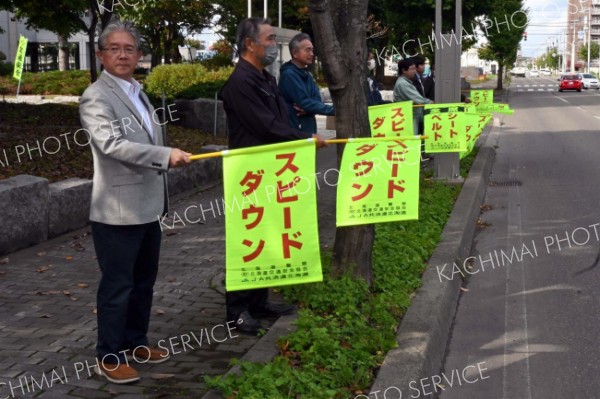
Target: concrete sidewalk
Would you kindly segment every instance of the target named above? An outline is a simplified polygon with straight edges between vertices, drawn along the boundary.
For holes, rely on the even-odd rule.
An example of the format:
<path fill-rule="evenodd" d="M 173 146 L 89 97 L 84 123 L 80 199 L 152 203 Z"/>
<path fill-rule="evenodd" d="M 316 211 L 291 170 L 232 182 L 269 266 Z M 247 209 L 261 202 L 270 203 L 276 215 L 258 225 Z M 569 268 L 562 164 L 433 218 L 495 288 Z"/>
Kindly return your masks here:
<path fill-rule="evenodd" d="M 93 374 L 96 334 L 95 295 L 100 275 L 88 227 L 9 255 L 0 261 L 0 394 L 0 398 L 113 398 L 122 399 L 145 398 L 199 398 L 206 390 L 202 376 L 222 374 L 227 371 L 230 359 L 241 358 L 259 339 L 239 334 L 226 328 L 222 277 L 225 250 L 224 219 L 216 204 L 223 196 L 221 182 L 214 182 L 214 187 L 200 192 L 188 192 L 171 199 L 171 209 L 183 218 L 185 210 L 192 205 L 198 206 L 188 211 L 188 219 L 196 222 L 173 223 L 173 219 L 165 219 L 159 274 L 155 289 L 149 337 L 152 344 L 162 339 L 173 355 L 169 361 L 161 364 L 137 366 L 143 380 L 133 385 L 114 385 Z M 335 234 L 334 211 L 336 172 L 324 178 L 320 174 L 318 195 L 320 238 L 321 246 L 332 246 Z M 323 171 L 336 167 L 335 146 L 318 151 L 317 169 Z"/>

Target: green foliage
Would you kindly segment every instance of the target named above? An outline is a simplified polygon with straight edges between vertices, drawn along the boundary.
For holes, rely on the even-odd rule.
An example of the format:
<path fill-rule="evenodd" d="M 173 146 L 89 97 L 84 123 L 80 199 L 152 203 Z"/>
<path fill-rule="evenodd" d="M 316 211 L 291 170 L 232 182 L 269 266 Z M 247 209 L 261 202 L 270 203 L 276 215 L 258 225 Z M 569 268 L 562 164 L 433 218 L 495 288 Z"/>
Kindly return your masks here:
<path fill-rule="evenodd" d="M 560 53 L 556 47 L 550 47 L 545 51 L 547 52 L 536 59 L 536 63 L 539 68 L 548 68 L 554 70 L 560 69 L 559 60 L 560 62 Z M 587 57 L 587 49 L 586 53 L 585 57 Z"/>
<path fill-rule="evenodd" d="M 242 374 L 237 376 L 204 378 L 210 387 L 218 388 L 226 398 L 289 398 L 296 397 L 321 399 L 354 397 L 358 392 L 364 392 L 371 383 L 387 351 L 395 347 L 398 320 L 409 307 L 411 295 L 421 284 L 420 278 L 426 266 L 426 262 L 436 246 L 460 188 L 422 179 L 421 183 L 419 221 L 376 224 L 376 237 L 373 250 L 374 268 L 374 283 L 370 289 L 362 279 L 346 275 L 336 278 L 331 277 L 331 253 L 323 253 L 324 282 L 284 287 L 283 291 L 288 299 L 297 302 L 300 308 L 295 332 L 279 340 L 280 355 L 267 364 L 240 363 Z M 475 153 L 463 159 L 460 164 L 471 164 Z"/>
<path fill-rule="evenodd" d="M 512 65 L 516 60 L 519 44 L 522 39 L 528 23 L 526 11 L 523 7 L 523 0 L 507 0 L 500 2 L 495 2 L 491 8 L 490 12 L 486 14 L 486 18 L 480 22 L 480 26 L 488 42 L 480 54 L 488 60 L 496 60 L 502 66 Z M 496 24 L 492 21 L 502 21 L 509 16 L 511 24 L 507 27 Z"/>
<path fill-rule="evenodd" d="M 14 64 L 9 62 L 0 62 L 0 76 L 12 76 L 12 75 L 14 71 Z"/>
<path fill-rule="evenodd" d="M 229 67 L 233 67 L 233 64 L 231 56 L 223 53 L 219 53 L 211 58 L 204 60 L 199 63 L 209 70 L 217 70 L 221 68 Z"/>
<path fill-rule="evenodd" d="M 222 86 L 231 74 L 234 68 L 223 68 L 211 71 L 196 62 L 195 64 L 180 64 L 162 65 L 155 67 L 145 80 L 145 91 L 156 98 L 161 97 L 163 91 L 168 99 L 183 98 L 214 97 L 214 93 Z"/>
<path fill-rule="evenodd" d="M 134 22 L 149 48 L 152 58 L 152 67 L 159 65 L 161 56 L 165 58 L 165 63 L 178 62 L 182 59 L 177 46 L 184 44 L 184 32 L 188 35 L 199 33 L 208 26 L 213 15 L 213 8 L 210 2 L 198 0 L 146 0 L 138 1 L 134 4 L 130 2 L 131 6 L 123 5 L 114 11 L 123 19 Z"/>
<path fill-rule="evenodd" d="M 593 41 L 592 43 L 591 41 L 590 54 L 590 60 L 592 60 L 597 59 L 600 55 L 600 46 L 597 42 Z M 583 59 L 587 60 L 588 54 L 588 45 L 586 44 L 579 48 L 579 56 Z"/>
<path fill-rule="evenodd" d="M 381 50 L 385 46 L 393 46 L 402 56 L 420 53 L 433 60 L 434 56 L 435 44 L 431 42 L 432 28 L 432 23 L 435 19 L 435 0 L 407 0 L 402 2 L 402 7 L 398 7 L 398 2 L 394 0 L 370 0 L 368 6 L 368 12 L 375 23 L 380 23 L 382 28 L 387 28 L 385 35 L 377 38 L 369 38 L 368 46 Z M 457 36 L 464 33 L 463 42 L 463 50 L 470 48 L 476 43 L 475 38 L 467 38 L 472 32 L 471 26 L 477 26 L 476 18 L 490 13 L 494 0 L 468 0 L 463 2 L 462 17 L 462 24 L 466 32 L 455 32 Z M 455 5 L 455 0 L 442 0 L 442 18 L 444 27 L 454 27 Z M 391 55 L 392 51 L 387 54 Z"/>
<path fill-rule="evenodd" d="M 498 75 L 498 82 L 497 89 L 502 89 L 502 80 L 504 67 L 512 66 L 516 61 L 520 42 L 522 38 L 528 23 L 527 16 L 527 10 L 523 8 L 523 0 L 506 0 L 504 1 L 496 1 L 484 18 L 480 20 L 479 24 L 487 41 L 486 45 L 479 51 L 480 56 L 484 59 L 497 61 L 499 66 Z M 510 25 L 506 27 L 494 21 L 505 21 L 508 17 L 510 20 Z"/>
<path fill-rule="evenodd" d="M 35 0 L 12 0 L 8 1 L 4 1 L 4 8 L 13 11 L 17 19 L 23 19 L 28 28 L 39 29 L 46 29 L 60 36 L 68 37 L 75 33 L 82 31 L 86 31 L 87 27 L 82 18 L 84 11 L 89 7 L 89 1 L 83 0 L 65 0 L 48 2 L 40 4 L 40 2 Z"/>
<path fill-rule="evenodd" d="M 80 96 L 90 83 L 90 71 L 76 70 L 71 71 L 52 71 L 40 73 L 32 73 L 28 72 L 24 73 L 22 77 L 21 94 L 52 95 L 73 95 Z M 11 84 L 15 87 L 12 91 L 16 92 L 16 81 Z M 12 76 L 12 69 L 10 73 Z"/>

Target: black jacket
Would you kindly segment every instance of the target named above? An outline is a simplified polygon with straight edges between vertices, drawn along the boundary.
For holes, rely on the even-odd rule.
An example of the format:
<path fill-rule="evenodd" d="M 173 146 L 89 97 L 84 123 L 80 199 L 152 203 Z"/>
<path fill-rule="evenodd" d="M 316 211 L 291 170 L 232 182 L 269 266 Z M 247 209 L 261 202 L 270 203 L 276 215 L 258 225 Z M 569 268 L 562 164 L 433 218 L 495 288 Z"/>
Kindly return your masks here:
<path fill-rule="evenodd" d="M 312 137 L 312 135 L 290 127 L 287 106 L 278 90 L 275 78 L 266 71 L 261 72 L 244 59 L 240 58 L 232 74 L 222 89 L 221 94 L 226 112 L 229 129 L 229 148 L 233 149 L 307 138 Z"/>
<path fill-rule="evenodd" d="M 433 72 L 432 73 L 432 74 L 422 80 L 423 85 L 424 89 L 424 93 L 425 97 L 433 101 L 435 101 L 435 78 Z"/>
<path fill-rule="evenodd" d="M 421 96 L 425 97 L 423 83 L 423 78 L 420 79 L 417 73 L 412 80 L 412 82 L 415 87 Z"/>

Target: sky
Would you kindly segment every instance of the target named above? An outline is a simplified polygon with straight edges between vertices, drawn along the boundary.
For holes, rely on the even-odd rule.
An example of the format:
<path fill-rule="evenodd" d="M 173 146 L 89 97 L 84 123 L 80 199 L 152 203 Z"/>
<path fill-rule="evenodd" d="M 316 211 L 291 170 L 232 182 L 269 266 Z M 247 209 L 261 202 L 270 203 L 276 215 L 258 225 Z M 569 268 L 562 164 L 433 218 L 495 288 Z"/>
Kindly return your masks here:
<path fill-rule="evenodd" d="M 573 7 L 568 8 L 568 0 L 525 0 L 525 8 L 529 8 L 528 26 L 526 30 L 527 34 L 527 41 L 521 41 L 522 55 L 526 57 L 536 57 L 545 53 L 547 47 L 561 40 L 561 49 L 564 44 L 563 32 L 566 28 L 567 24 L 567 18 L 569 13 L 574 14 L 585 7 L 590 5 L 592 0 L 578 0 L 582 3 L 577 5 L 577 9 Z"/>

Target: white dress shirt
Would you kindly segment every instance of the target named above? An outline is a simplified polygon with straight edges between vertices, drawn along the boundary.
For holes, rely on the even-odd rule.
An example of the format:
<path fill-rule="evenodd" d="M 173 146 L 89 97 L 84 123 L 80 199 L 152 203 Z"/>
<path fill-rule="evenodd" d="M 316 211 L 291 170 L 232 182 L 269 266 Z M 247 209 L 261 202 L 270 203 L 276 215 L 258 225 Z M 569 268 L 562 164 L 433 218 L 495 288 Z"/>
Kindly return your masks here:
<path fill-rule="evenodd" d="M 102 72 L 106 74 L 116 82 L 127 95 L 143 118 L 143 123 L 150 135 L 152 141 L 155 142 L 154 131 L 153 127 L 148 110 L 146 106 L 142 100 L 140 96 L 141 90 L 141 85 L 134 79 L 132 79 L 132 83 L 126 80 L 116 77 L 105 70 Z"/>

